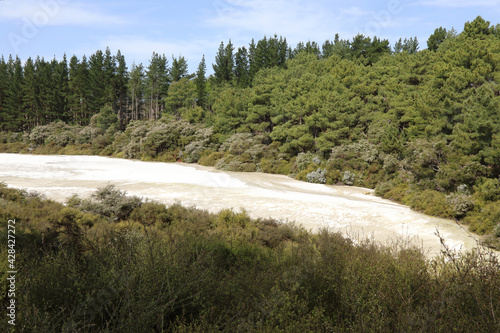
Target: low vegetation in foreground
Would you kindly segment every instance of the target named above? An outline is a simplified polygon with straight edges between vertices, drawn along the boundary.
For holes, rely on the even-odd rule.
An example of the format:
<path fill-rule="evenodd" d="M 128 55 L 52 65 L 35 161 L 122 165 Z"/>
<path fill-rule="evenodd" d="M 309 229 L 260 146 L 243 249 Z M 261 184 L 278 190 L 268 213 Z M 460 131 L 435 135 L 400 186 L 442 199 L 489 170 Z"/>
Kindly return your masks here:
<path fill-rule="evenodd" d="M 89 198 L 70 197 L 65 205 L 43 199 L 40 195 L 0 185 L 0 220 L 16 219 L 17 309 L 16 332 L 222 332 L 329 332 L 498 332 L 500 328 L 500 263 L 486 249 L 457 255 L 443 247 L 443 255 L 428 260 L 421 250 L 401 243 L 385 246 L 366 241 L 356 242 L 326 230 L 313 235 L 296 226 L 272 220 L 252 220 L 246 213 L 224 210 L 216 214 L 175 204 L 170 206 L 129 196 L 110 185 L 99 189 Z M 7 247 L 3 246 L 0 253 L 2 309 L 7 307 Z M 7 244 L 7 231 L 3 227 L 0 234 L 3 244 Z M 5 317 L 0 324 L 3 332 L 10 330 Z"/>

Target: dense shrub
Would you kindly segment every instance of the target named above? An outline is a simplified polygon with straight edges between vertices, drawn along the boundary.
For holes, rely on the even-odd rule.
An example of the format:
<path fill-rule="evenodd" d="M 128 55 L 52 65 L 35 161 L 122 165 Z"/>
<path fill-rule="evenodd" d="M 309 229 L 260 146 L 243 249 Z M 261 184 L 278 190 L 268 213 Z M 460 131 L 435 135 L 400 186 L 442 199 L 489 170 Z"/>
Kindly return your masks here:
<path fill-rule="evenodd" d="M 325 184 L 326 182 L 326 170 L 321 168 L 319 168 L 315 171 L 311 172 L 307 174 L 306 178 L 307 182 L 314 183 Z"/>
<path fill-rule="evenodd" d="M 306 152 L 308 153 L 299 153 L 296 158 L 295 161 L 295 165 L 297 169 L 299 172 L 304 170 L 315 160 L 314 164 L 318 164 L 320 163 L 319 159 L 315 155 L 310 152 Z"/>
<path fill-rule="evenodd" d="M 423 212 L 428 215 L 446 217 L 450 217 L 453 215 L 453 211 L 449 207 L 447 203 L 446 196 L 442 193 L 437 191 L 429 190 L 425 190 L 425 191 L 418 193 L 412 195 L 409 203 L 412 208 Z"/>
<path fill-rule="evenodd" d="M 222 152 L 212 152 L 207 156 L 203 156 L 199 159 L 198 163 L 201 165 L 206 166 L 215 166 L 218 161 L 224 156 L 224 153 Z"/>
<path fill-rule="evenodd" d="M 474 208 L 474 202 L 473 197 L 464 193 L 453 193 L 445 197 L 448 205 L 451 209 L 454 217 L 459 218 L 463 217 L 470 211 Z"/>
<path fill-rule="evenodd" d="M 49 143 L 55 144 L 61 147 L 71 144 L 75 142 L 76 134 L 81 130 L 77 127 L 71 126 L 63 122 L 54 122 L 47 125 L 43 125 L 35 127 L 30 133 L 29 138 L 29 142 L 36 145 L 51 144 Z"/>
<path fill-rule="evenodd" d="M 342 176 L 342 182 L 346 185 L 354 185 L 355 182 L 357 178 L 357 176 L 354 172 L 350 171 L 344 171 L 343 175 Z"/>
<path fill-rule="evenodd" d="M 79 208 L 87 200 L 73 196 L 65 206 L 0 184 L 0 218 L 16 218 L 16 242 L 19 253 L 16 264 L 23 273 L 22 279 L 16 280 L 16 289 L 22 291 L 16 299 L 17 330 L 21 332 L 39 332 L 220 331 L 266 331 L 403 332 L 498 331 L 500 311 L 500 264 L 497 257 L 482 248 L 466 253 L 455 253 L 444 246 L 442 255 L 427 259 L 421 250 L 401 243 L 385 246 L 368 241 L 356 242 L 325 230 L 313 235 L 295 226 L 268 219 L 254 221 L 247 213 L 224 210 L 216 214 L 174 204 L 168 207 L 156 202 L 146 202 L 136 206 L 124 221 L 104 222 L 102 216 L 123 206 L 124 194 L 110 186 L 98 190 L 91 199 L 104 202 L 112 208 L 95 213 L 83 213 Z M 7 273 L 5 268 L 1 273 L 2 306 L 7 306 Z M 4 269 L 8 253 L 5 246 L 0 252 Z M 0 232 L 0 238 L 6 241 L 7 233 L 4 227 Z"/>
<path fill-rule="evenodd" d="M 395 185 L 390 182 L 379 182 L 375 188 L 375 195 L 377 196 L 384 197 L 386 193 L 390 191 L 394 186 Z"/>
<path fill-rule="evenodd" d="M 126 192 L 116 189 L 114 185 L 108 185 L 98 189 L 90 198 L 81 200 L 77 197 L 74 196 L 67 202 L 68 206 L 78 208 L 83 211 L 101 215 L 112 221 L 116 221 L 128 219 L 133 210 L 142 205 L 142 199 L 133 195 L 132 197 L 126 195 Z"/>
<path fill-rule="evenodd" d="M 496 201 L 487 204 L 483 207 L 469 214 L 464 220 L 465 223 L 469 224 L 470 230 L 477 233 L 482 234 L 488 233 L 494 231 L 500 224 L 500 201 Z"/>

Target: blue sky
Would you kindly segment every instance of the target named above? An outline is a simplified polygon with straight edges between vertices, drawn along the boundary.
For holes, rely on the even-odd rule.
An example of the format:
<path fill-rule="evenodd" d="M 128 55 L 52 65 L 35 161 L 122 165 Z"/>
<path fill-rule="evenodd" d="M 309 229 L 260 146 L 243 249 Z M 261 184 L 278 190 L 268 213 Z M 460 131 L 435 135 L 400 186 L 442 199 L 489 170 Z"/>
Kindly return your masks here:
<path fill-rule="evenodd" d="M 79 58 L 109 46 L 114 55 L 119 48 L 130 66 L 133 61 L 147 65 L 153 51 L 170 57 L 182 55 L 188 60 L 190 72 L 194 72 L 204 53 L 209 73 L 220 42 L 231 39 L 235 46 L 247 46 L 252 38 L 260 39 L 265 35 L 283 35 L 293 47 L 300 41 L 316 41 L 321 45 L 326 39 L 333 39 L 337 32 L 344 39 L 350 39 L 358 33 L 389 39 L 392 46 L 400 38 L 418 37 L 421 48 L 426 48 L 427 38 L 440 26 L 449 29 L 453 27 L 461 32 L 465 22 L 473 20 L 479 15 L 493 24 L 500 23 L 500 0 L 409 0 L 355 1 L 301 0 L 192 0 L 162 1 L 144 0 L 140 1 L 70 0 L 2 0 L 0 4 L 0 54 L 7 58 L 9 54 L 17 55 L 22 59 L 39 56 L 49 59 L 61 59 L 65 52 L 69 59 L 74 53 Z"/>

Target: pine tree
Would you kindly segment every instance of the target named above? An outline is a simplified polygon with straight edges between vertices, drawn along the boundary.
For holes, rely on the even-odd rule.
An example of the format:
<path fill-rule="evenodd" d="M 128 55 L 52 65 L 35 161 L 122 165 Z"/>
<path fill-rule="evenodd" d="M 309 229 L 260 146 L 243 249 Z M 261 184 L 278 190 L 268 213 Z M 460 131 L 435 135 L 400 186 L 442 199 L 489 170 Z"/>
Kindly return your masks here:
<path fill-rule="evenodd" d="M 412 38 L 411 36 L 410 39 L 405 39 L 403 47 L 403 50 L 408 52 L 410 54 L 416 54 L 419 48 L 419 43 L 417 37 Z"/>
<path fill-rule="evenodd" d="M 260 69 L 260 65 L 257 60 L 256 48 L 257 49 L 254 39 L 252 38 L 251 42 L 249 45 L 248 53 L 249 71 L 249 83 L 251 83 L 252 82 L 255 75 L 258 71 Z"/>
<path fill-rule="evenodd" d="M 435 29 L 434 33 L 431 35 L 427 41 L 427 46 L 429 50 L 433 51 L 437 51 L 439 47 L 439 45 L 443 43 L 447 37 L 447 30 L 444 28 L 440 27 L 436 29 Z"/>
<path fill-rule="evenodd" d="M 203 108 L 207 107 L 206 106 L 207 92 L 206 83 L 205 73 L 206 75 L 206 66 L 205 59 L 204 54 L 197 70 L 195 79 L 196 91 L 197 105 Z"/>
<path fill-rule="evenodd" d="M 128 87 L 129 92 L 131 96 L 132 112 L 131 116 L 132 120 L 137 120 L 141 119 L 141 108 L 143 96 L 144 88 L 144 77 L 145 77 L 143 65 L 141 64 L 137 65 L 137 66 L 133 63 L 129 74 Z"/>
<path fill-rule="evenodd" d="M 0 59 L 0 131 L 6 131 L 10 125 L 10 113 L 7 106 L 8 91 L 9 77 L 7 65 L 3 56 Z"/>
<path fill-rule="evenodd" d="M 230 39 L 225 49 L 226 63 L 226 71 L 225 69 L 226 76 L 225 80 L 229 82 L 231 81 L 233 77 L 234 63 L 234 56 L 233 51 L 234 53 L 234 47 Z"/>
<path fill-rule="evenodd" d="M 248 57 L 248 53 L 245 47 L 240 47 L 236 53 L 235 60 L 234 77 L 238 86 L 243 88 L 249 86 L 249 74 Z"/>
<path fill-rule="evenodd" d="M 89 99 L 90 93 L 89 67 L 86 56 L 84 54 L 81 63 L 75 55 L 71 57 L 69 67 L 69 84 L 68 82 L 69 90 L 68 101 L 70 112 L 72 116 L 73 122 L 83 125 L 88 125 L 90 118 L 90 106 Z"/>
<path fill-rule="evenodd" d="M 108 46 L 105 52 L 103 61 L 104 81 L 104 94 L 102 103 L 105 103 L 99 107 L 99 111 L 105 104 L 111 105 L 116 114 L 118 108 L 117 101 L 118 98 L 115 83 L 115 79 L 117 70 L 116 59 L 111 53 L 111 52 Z"/>
<path fill-rule="evenodd" d="M 231 82 L 233 74 L 234 64 L 234 58 L 233 54 L 234 48 L 230 39 L 228 43 L 225 47 L 223 42 L 221 42 L 215 60 L 215 65 L 213 63 L 214 75 L 218 83 Z"/>
<path fill-rule="evenodd" d="M 403 38 L 399 38 L 399 39 L 395 44 L 393 48 L 393 53 L 398 54 L 396 53 L 401 53 L 403 50 L 403 44 L 404 46 L 402 39 Z"/>
<path fill-rule="evenodd" d="M 127 110 L 128 98 L 127 94 L 128 80 L 128 75 L 126 63 L 124 56 L 121 53 L 119 49 L 116 55 L 115 60 L 118 65 L 115 73 L 113 85 L 114 89 L 114 95 L 116 99 L 116 109 L 118 117 L 118 126 L 120 130 L 124 130 L 129 117 L 126 110 Z"/>
<path fill-rule="evenodd" d="M 104 106 L 107 100 L 106 94 L 110 92 L 106 88 L 107 78 L 107 74 L 105 70 L 104 61 L 103 51 L 99 50 L 89 57 L 89 85 L 90 93 L 88 102 L 90 107 L 90 111 L 92 115 L 98 113 L 100 109 Z"/>
<path fill-rule="evenodd" d="M 289 49 L 288 44 L 286 40 L 286 38 L 282 38 L 281 35 L 278 44 L 278 52 L 277 56 L 278 60 L 277 65 L 282 68 L 286 68 L 286 63 L 288 56 Z"/>
<path fill-rule="evenodd" d="M 40 124 L 39 105 L 39 94 L 36 75 L 35 70 L 35 64 L 30 56 L 26 61 L 24 67 L 24 79 L 22 87 L 22 108 L 24 112 L 24 117 L 27 123 L 25 128 L 28 130 Z"/>
<path fill-rule="evenodd" d="M 461 33 L 467 38 L 483 38 L 488 35 L 492 34 L 494 31 L 493 27 L 490 26 L 490 22 L 485 20 L 479 15 L 474 21 L 470 22 L 469 21 L 465 23 L 463 32 Z"/>
<path fill-rule="evenodd" d="M 44 124 L 48 123 L 57 119 L 57 115 L 55 113 L 53 109 L 53 105 L 52 101 L 54 93 L 54 88 L 53 83 L 51 63 L 49 63 L 43 59 L 38 58 L 36 62 L 38 87 L 39 87 L 39 91 L 38 95 L 40 107 L 40 120 L 38 124 Z"/>
<path fill-rule="evenodd" d="M 172 65 L 171 70 L 172 82 L 176 82 L 180 80 L 188 75 L 188 66 L 187 62 L 183 56 L 179 56 L 179 58 L 176 58 L 172 56 Z"/>
<path fill-rule="evenodd" d="M 322 47 L 322 51 L 321 58 L 327 58 L 333 55 L 334 53 L 334 43 L 329 40 L 327 40 L 323 43 Z"/>
<path fill-rule="evenodd" d="M 71 122 L 71 113 L 69 112 L 68 101 L 69 90 L 68 75 L 69 77 L 66 55 L 64 54 L 63 59 L 60 63 L 54 58 L 51 64 L 52 69 L 53 87 L 54 87 L 53 92 L 52 106 L 56 114 L 58 119 L 67 122 Z"/>
<path fill-rule="evenodd" d="M 146 89 L 147 98 L 149 98 L 149 113 L 148 118 L 153 119 L 157 119 L 161 116 L 162 106 L 161 101 L 167 94 L 170 81 L 169 74 L 168 61 L 164 55 L 161 56 L 154 51 L 148 67 L 146 75 Z"/>
<path fill-rule="evenodd" d="M 22 131 L 26 130 L 24 122 L 22 107 L 22 89 L 24 77 L 23 76 L 23 70 L 20 59 L 16 56 L 15 61 L 10 55 L 7 65 L 9 80 L 9 84 L 7 96 L 7 118 L 10 124 L 7 129 L 17 131 Z"/>

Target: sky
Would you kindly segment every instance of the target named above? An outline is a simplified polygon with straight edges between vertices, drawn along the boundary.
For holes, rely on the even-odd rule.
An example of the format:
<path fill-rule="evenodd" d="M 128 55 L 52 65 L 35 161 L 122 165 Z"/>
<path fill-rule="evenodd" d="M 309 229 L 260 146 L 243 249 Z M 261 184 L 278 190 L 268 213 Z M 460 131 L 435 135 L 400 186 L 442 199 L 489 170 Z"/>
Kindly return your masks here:
<path fill-rule="evenodd" d="M 359 33 L 371 37 L 375 36 L 389 40 L 392 46 L 400 38 L 418 37 L 421 49 L 426 48 L 426 41 L 437 27 L 462 31 L 465 22 L 474 20 L 479 15 L 494 25 L 500 23 L 500 0 L 354 0 L 350 1 L 318 0 L 191 0 L 164 1 L 144 0 L 139 1 L 121 0 L 0 0 L 0 54 L 7 58 L 11 54 L 25 60 L 30 57 L 61 60 L 64 54 L 69 58 L 75 54 L 80 60 L 83 55 L 89 56 L 97 50 L 105 50 L 108 46 L 113 54 L 120 50 L 130 67 L 133 62 L 147 66 L 153 52 L 164 54 L 172 62 L 172 56 L 183 56 L 188 62 L 190 72 L 195 72 L 201 59 L 205 54 L 208 73 L 212 72 L 212 64 L 221 41 L 227 44 L 229 38 L 236 47 L 247 46 L 253 37 L 256 41 L 266 36 L 283 36 L 293 48 L 299 41 L 315 41 L 321 45 L 328 39 L 333 40 L 336 33 L 343 39 L 350 39 Z"/>

